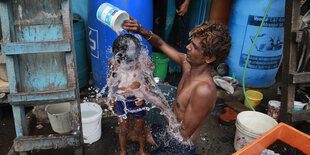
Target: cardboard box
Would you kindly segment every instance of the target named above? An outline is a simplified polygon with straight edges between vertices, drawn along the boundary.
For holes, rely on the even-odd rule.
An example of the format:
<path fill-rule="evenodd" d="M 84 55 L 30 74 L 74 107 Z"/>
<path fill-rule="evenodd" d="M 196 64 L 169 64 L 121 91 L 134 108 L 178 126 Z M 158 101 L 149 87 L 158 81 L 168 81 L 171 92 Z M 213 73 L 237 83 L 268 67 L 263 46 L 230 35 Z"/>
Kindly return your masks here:
<path fill-rule="evenodd" d="M 6 82 L 8 81 L 7 71 L 6 66 L 5 56 L 4 55 L 0 55 L 0 79 Z"/>

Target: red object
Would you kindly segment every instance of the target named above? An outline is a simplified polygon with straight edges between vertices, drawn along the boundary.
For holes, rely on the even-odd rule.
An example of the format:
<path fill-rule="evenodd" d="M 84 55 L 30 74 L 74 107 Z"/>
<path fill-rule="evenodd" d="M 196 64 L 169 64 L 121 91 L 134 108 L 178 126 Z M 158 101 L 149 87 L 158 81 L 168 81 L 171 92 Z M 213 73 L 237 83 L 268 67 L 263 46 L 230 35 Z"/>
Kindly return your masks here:
<path fill-rule="evenodd" d="M 226 107 L 224 108 L 225 112 L 225 113 L 220 115 L 219 118 L 223 121 L 229 123 L 234 123 L 236 121 L 237 115 L 238 113 L 232 109 L 228 107 Z"/>
<path fill-rule="evenodd" d="M 252 142 L 233 154 L 234 155 L 250 155 L 248 154 L 255 155 L 260 155 L 260 153 L 270 145 L 274 143 L 276 140 L 280 140 L 289 145 L 298 149 L 304 153 L 306 154 L 310 154 L 310 136 L 288 125 L 284 123 L 279 123 L 279 124 L 253 141 Z"/>

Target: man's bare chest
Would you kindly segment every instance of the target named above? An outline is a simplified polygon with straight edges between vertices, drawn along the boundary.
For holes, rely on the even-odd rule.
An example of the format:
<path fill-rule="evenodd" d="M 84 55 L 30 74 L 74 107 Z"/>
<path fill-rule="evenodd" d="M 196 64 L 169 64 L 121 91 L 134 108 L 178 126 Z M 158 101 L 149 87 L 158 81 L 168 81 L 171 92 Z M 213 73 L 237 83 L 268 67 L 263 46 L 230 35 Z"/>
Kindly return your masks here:
<path fill-rule="evenodd" d="M 185 80 L 187 79 L 183 79 L 183 81 L 180 81 L 180 83 L 178 91 L 176 98 L 176 100 L 178 108 L 183 109 L 185 110 L 190 101 L 191 96 L 195 86 L 190 83 L 192 82 Z"/>

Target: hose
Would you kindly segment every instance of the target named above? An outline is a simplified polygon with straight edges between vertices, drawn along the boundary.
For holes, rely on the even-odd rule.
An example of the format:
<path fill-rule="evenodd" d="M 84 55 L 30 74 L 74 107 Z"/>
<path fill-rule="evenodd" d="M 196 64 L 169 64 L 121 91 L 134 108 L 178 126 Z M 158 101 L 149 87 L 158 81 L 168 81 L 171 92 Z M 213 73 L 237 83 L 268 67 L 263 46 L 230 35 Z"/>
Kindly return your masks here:
<path fill-rule="evenodd" d="M 254 40 L 252 44 L 248 55 L 245 63 L 243 74 L 242 82 L 243 92 L 246 100 L 252 110 L 255 111 L 255 110 L 250 103 L 246 94 L 245 89 L 245 83 L 244 85 L 245 77 L 246 69 L 248 62 L 249 59 L 254 46 L 256 42 L 258 36 L 260 32 L 266 17 L 270 7 L 274 0 L 271 0 L 269 3 L 269 4 L 266 10 L 263 18 L 257 33 Z"/>

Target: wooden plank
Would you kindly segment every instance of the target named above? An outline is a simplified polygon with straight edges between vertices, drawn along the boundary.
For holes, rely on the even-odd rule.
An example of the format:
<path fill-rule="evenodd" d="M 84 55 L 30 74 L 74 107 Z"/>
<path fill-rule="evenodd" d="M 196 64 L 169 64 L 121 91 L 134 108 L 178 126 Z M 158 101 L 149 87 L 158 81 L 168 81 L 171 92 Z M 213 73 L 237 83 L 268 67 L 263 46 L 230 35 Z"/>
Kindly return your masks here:
<path fill-rule="evenodd" d="M 80 146 L 81 144 L 79 138 L 81 137 L 77 134 L 63 134 L 61 135 L 57 134 L 53 134 L 51 135 L 29 136 L 24 136 L 15 138 L 14 141 L 14 147 L 15 151 L 19 152 L 24 151 L 28 151 L 42 149 L 55 149 L 68 147 L 73 146 L 73 147 Z"/>
<path fill-rule="evenodd" d="M 15 34 L 13 22 L 13 15 L 11 1 L 6 1 L 8 2 L 0 2 L 0 6 L 1 14 L 0 12 L 1 24 L 2 34 L 3 38 L 3 42 L 5 43 L 13 41 L 15 41 Z"/>
<path fill-rule="evenodd" d="M 71 1 L 69 0 L 65 1 L 63 1 L 62 6 L 62 12 L 64 32 L 64 38 L 67 39 L 71 39 L 72 42 L 71 45 L 74 46 L 72 30 L 73 30 L 73 24 L 71 18 L 72 20 L 71 9 Z M 69 53 L 66 54 L 66 61 L 67 71 L 68 83 L 68 87 L 78 87 L 76 71 L 76 64 L 75 53 L 74 48 L 72 48 L 73 52 Z"/>
<path fill-rule="evenodd" d="M 73 122 L 72 125 L 73 130 L 78 130 L 82 128 L 81 121 L 80 105 L 80 104 L 79 100 L 74 101 L 70 102 L 71 104 L 72 109 L 71 113 L 72 112 L 73 120 L 74 124 Z"/>
<path fill-rule="evenodd" d="M 306 110 L 296 111 L 288 112 L 291 118 L 290 121 L 293 122 L 299 121 L 310 120 L 310 109 Z"/>
<path fill-rule="evenodd" d="M 7 1 L 5 2 L 0 2 L 0 6 L 1 14 L 0 12 L 1 23 L 1 27 L 3 38 L 3 43 L 9 43 L 12 41 L 16 41 L 15 36 L 15 31 L 14 31 L 12 6 L 11 1 Z M 16 58 L 15 56 L 8 56 L 10 57 L 6 57 L 7 67 L 10 70 L 7 70 L 8 79 L 9 79 L 10 92 L 12 93 L 16 93 L 18 89 L 18 85 L 19 75 L 16 71 L 18 71 L 18 68 L 16 68 L 17 62 L 13 62 L 17 59 Z"/>
<path fill-rule="evenodd" d="M 0 17 L 2 22 L 1 23 L 1 29 L 3 38 L 3 42 L 9 42 L 11 41 L 10 32 L 9 21 L 8 8 L 8 4 L 3 2 L 0 2 L 0 11 L 1 9 Z"/>
<path fill-rule="evenodd" d="M 293 84 L 309 83 L 310 83 L 310 72 L 304 72 L 300 73 L 292 73 L 290 74 L 290 78 Z"/>
<path fill-rule="evenodd" d="M 1 14 L 0 12 L 1 24 L 1 28 L 3 40 L 3 43 L 7 43 L 16 41 L 14 26 L 13 21 L 12 1 L 2 1 L 0 2 L 0 6 Z M 9 81 L 10 91 L 12 93 L 16 93 L 18 90 L 18 85 L 19 75 L 20 74 L 15 71 L 18 71 L 17 62 L 13 62 L 18 58 L 15 56 L 7 56 L 6 59 L 7 64 L 6 64 L 9 69 L 7 72 Z M 26 125 L 26 121 L 25 116 L 24 107 L 21 106 L 17 107 L 16 106 L 12 106 L 14 119 L 16 134 L 17 138 L 19 136 L 28 135 L 28 131 Z M 27 154 L 24 152 L 20 152 L 21 155 Z"/>
<path fill-rule="evenodd" d="M 28 131 L 25 115 L 25 111 L 23 106 L 12 106 L 14 119 L 16 134 L 17 137 L 22 136 L 27 136 L 29 134 Z"/>
<path fill-rule="evenodd" d="M 67 75 L 68 85 L 66 86 L 71 87 L 77 87 L 78 89 L 77 77 L 76 66 L 76 62 L 75 60 L 77 59 L 74 59 L 73 54 L 75 54 L 75 52 L 71 52 L 71 54 L 66 54 L 66 61 Z"/>
<path fill-rule="evenodd" d="M 49 24 L 60 23 L 61 21 L 60 4 L 62 0 L 11 0 L 13 5 L 12 9 L 14 13 L 14 24 L 17 28 L 18 27 L 22 25 L 40 25 Z M 35 8 L 37 9 L 32 9 Z M 18 31 L 19 27 L 17 30 Z"/>
<path fill-rule="evenodd" d="M 62 2 L 62 8 L 63 26 L 64 32 L 64 37 L 65 39 L 69 39 L 71 40 L 71 44 L 74 48 L 73 24 L 73 19 L 71 11 L 72 2 L 71 0 L 67 0 Z M 77 74 L 76 67 L 77 69 L 76 60 L 75 50 L 73 47 L 72 49 L 73 52 L 70 53 L 66 53 L 66 63 L 67 71 L 68 83 L 68 87 L 74 87 L 79 88 L 77 80 L 78 79 Z M 80 132 L 80 142 L 83 143 L 83 137 L 81 121 L 80 106 L 78 97 L 75 101 L 71 102 L 73 114 L 74 123 L 73 124 L 73 129 L 81 131 Z M 83 152 L 83 146 L 81 145 L 80 147 L 75 149 L 75 154 L 79 155 L 84 153 Z M 79 97 L 79 89 L 77 89 L 76 92 L 76 96 Z"/>
<path fill-rule="evenodd" d="M 15 55 L 22 54 L 41 53 L 60 52 L 64 52 L 71 51 L 71 44 L 70 40 L 62 40 L 58 41 L 54 41 L 38 42 L 23 42 L 7 43 L 3 43 L 1 46 L 3 55 Z"/>
<path fill-rule="evenodd" d="M 16 38 L 17 38 L 16 42 L 35 42 L 46 41 L 63 40 L 63 27 L 62 22 L 61 24 L 57 24 L 41 25 L 29 25 L 23 26 L 25 25 L 19 26 L 18 32 L 17 30 L 16 34 Z"/>
<path fill-rule="evenodd" d="M 65 64 L 66 62 L 65 57 L 66 53 L 39 53 L 37 54 L 24 54 L 18 56 L 19 60 L 18 60 L 20 71 L 19 70 L 20 76 L 20 81 L 19 88 L 20 88 L 18 92 L 28 92 L 45 91 L 56 90 L 67 89 L 67 72 Z"/>
<path fill-rule="evenodd" d="M 231 102 L 227 102 L 223 103 L 226 104 L 226 105 L 234 110 L 239 113 L 240 112 L 244 111 L 248 111 L 252 109 L 247 108 L 245 105 L 238 101 L 232 101 Z"/>
<path fill-rule="evenodd" d="M 285 16 L 284 37 L 283 59 L 282 68 L 282 90 L 281 92 L 282 96 L 281 100 L 280 119 L 281 121 L 286 122 L 289 120 L 289 115 L 287 115 L 288 110 L 289 111 L 293 111 L 295 96 L 295 85 L 290 82 L 289 75 L 290 73 L 294 73 L 296 69 L 296 52 L 297 46 L 295 40 L 294 38 L 293 40 L 293 32 L 297 32 L 299 27 L 298 23 L 299 17 L 300 0 L 293 0 L 291 1 L 286 1 L 285 8 Z"/>
<path fill-rule="evenodd" d="M 11 68 L 8 70 L 7 71 L 8 78 L 10 91 L 12 93 L 16 93 L 18 90 L 17 78 L 18 76 L 16 73 L 15 63 L 14 62 L 15 56 L 8 56 L 6 57 L 7 63 L 7 68 Z"/>
<path fill-rule="evenodd" d="M 61 6 L 62 0 L 11 0 L 13 4 L 12 8 L 14 13 L 13 15 L 14 23 L 12 24 L 15 28 L 16 38 L 16 42 L 25 42 L 42 41 L 63 40 L 63 30 L 62 21 Z"/>
<path fill-rule="evenodd" d="M 16 137 L 26 136 L 30 135 L 29 134 L 27 126 L 25 111 L 25 110 L 23 106 L 12 106 L 13 111 L 14 121 L 15 127 Z M 23 155 L 27 155 L 27 153 L 25 152 L 21 152 L 18 154 Z"/>
<path fill-rule="evenodd" d="M 63 32 L 64 36 L 64 40 L 65 39 L 71 40 L 72 38 L 72 21 L 71 10 L 70 1 L 68 0 L 64 1 L 63 1 L 61 6 L 62 12 L 63 28 L 64 34 Z"/>
<path fill-rule="evenodd" d="M 36 92 L 18 93 L 13 94 L 9 94 L 8 99 L 11 105 L 29 105 L 29 102 L 42 102 L 42 101 L 46 102 L 45 104 L 52 101 L 56 101 L 75 100 L 76 98 L 75 92 L 75 88 L 69 88 L 71 89 L 58 90 L 50 91 Z"/>

